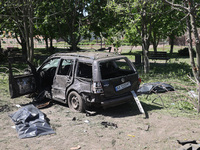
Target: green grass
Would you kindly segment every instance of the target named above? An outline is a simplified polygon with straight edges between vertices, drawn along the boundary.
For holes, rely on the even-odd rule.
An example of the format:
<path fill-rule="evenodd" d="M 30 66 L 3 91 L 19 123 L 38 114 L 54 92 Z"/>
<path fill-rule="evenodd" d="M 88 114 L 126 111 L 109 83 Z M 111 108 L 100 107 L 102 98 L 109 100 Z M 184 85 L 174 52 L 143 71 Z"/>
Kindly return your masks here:
<path fill-rule="evenodd" d="M 196 107 L 197 99 L 190 97 L 188 93 L 191 91 L 197 91 L 196 86 L 189 78 L 188 75 L 192 76 L 192 71 L 190 66 L 190 62 L 189 58 L 185 57 L 180 57 L 177 53 L 180 48 L 176 47 L 172 56 L 171 57 L 170 61 L 166 64 L 164 60 L 158 60 L 154 61 L 150 60 L 150 72 L 147 74 L 144 73 L 142 65 L 136 65 L 136 67 L 139 73 L 140 78 L 142 79 L 142 83 L 161 82 L 167 83 L 171 85 L 175 88 L 174 92 L 163 93 L 159 94 L 153 94 L 148 96 L 146 95 L 139 96 L 139 99 L 144 103 L 162 107 L 162 109 L 160 110 L 154 110 L 160 112 L 174 114 L 172 115 L 179 116 L 196 116 L 197 112 L 198 111 L 194 108 Z M 141 54 L 141 51 L 133 51 L 130 54 L 128 49 L 121 54 L 126 56 L 134 62 L 135 60 L 135 55 L 137 54 Z M 165 50 L 166 52 L 169 47 L 165 46 Z M 157 51 L 161 51 L 161 48 L 160 50 Z M 148 111 L 148 106 L 147 109 Z"/>

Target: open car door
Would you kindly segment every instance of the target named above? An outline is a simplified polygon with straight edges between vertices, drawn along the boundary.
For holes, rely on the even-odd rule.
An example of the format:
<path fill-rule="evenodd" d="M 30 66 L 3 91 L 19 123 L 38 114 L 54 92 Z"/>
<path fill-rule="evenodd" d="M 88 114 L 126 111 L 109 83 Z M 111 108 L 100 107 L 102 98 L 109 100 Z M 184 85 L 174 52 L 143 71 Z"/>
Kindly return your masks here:
<path fill-rule="evenodd" d="M 11 63 L 10 59 L 9 62 L 9 89 L 11 98 L 14 98 L 19 97 L 28 94 L 34 93 L 35 92 L 37 87 L 36 74 L 36 70 L 34 66 L 29 62 L 27 62 L 31 69 L 31 73 L 30 74 L 14 75 L 13 69 Z"/>

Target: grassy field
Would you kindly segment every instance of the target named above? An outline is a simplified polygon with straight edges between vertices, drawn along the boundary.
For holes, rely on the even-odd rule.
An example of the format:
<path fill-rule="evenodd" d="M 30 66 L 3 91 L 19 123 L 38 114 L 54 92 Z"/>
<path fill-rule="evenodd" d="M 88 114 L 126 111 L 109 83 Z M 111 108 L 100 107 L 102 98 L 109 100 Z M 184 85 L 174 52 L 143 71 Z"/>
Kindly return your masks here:
<path fill-rule="evenodd" d="M 141 84 L 153 82 L 162 82 L 167 83 L 171 85 L 175 88 L 175 91 L 161 94 L 153 94 L 148 96 L 146 95 L 139 96 L 139 98 L 142 102 L 146 110 L 157 111 L 164 113 L 169 113 L 176 116 L 192 116 L 196 117 L 198 116 L 196 112 L 195 106 L 198 100 L 189 96 L 190 91 L 196 92 L 196 88 L 194 83 L 189 79 L 188 75 L 192 75 L 188 57 L 181 57 L 177 54 L 179 49 L 184 48 L 176 46 L 169 62 L 165 64 L 165 61 L 154 61 L 150 60 L 150 71 L 148 74 L 144 74 L 142 65 L 136 65 L 136 67 L 142 80 Z M 8 65 L 6 61 L 5 62 L 1 62 L 0 67 L 0 106 L 3 106 L 9 103 L 9 99 L 8 76 L 8 68 L 7 70 Z M 135 62 L 135 54 L 141 53 L 141 48 L 139 47 L 133 49 L 131 53 L 129 53 L 131 47 L 125 46 L 127 47 L 122 47 L 122 55 L 126 55 L 131 61 Z M 36 56 L 35 63 L 36 66 L 40 64 L 44 59 L 53 52 L 48 52 L 44 49 L 35 49 Z M 169 52 L 169 46 L 160 46 L 158 51 L 165 51 Z M 23 72 L 25 66 L 21 64 L 19 65 L 14 65 L 15 68 L 19 68 Z M 99 46 L 93 46 L 95 45 L 87 47 L 88 48 L 94 48 L 98 50 Z M 153 108 L 154 106 L 158 106 L 163 109 L 155 110 Z M 63 49 L 56 50 L 52 53 L 59 51 L 66 51 Z M 80 47 L 86 49 L 85 46 Z"/>

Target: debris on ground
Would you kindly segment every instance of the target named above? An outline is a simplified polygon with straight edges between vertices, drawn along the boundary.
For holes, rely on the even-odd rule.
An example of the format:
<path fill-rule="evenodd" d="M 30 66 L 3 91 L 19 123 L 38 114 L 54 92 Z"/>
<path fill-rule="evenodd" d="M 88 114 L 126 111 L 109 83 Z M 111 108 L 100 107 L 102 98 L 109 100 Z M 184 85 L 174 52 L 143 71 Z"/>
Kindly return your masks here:
<path fill-rule="evenodd" d="M 183 145 L 177 150 L 199 150 L 200 148 L 200 144 L 198 144 L 196 140 L 188 141 L 181 141 L 177 140 L 177 142 L 181 145 Z"/>
<path fill-rule="evenodd" d="M 47 122 L 44 114 L 37 108 L 32 104 L 28 105 L 27 105 L 21 108 L 16 112 L 10 115 L 9 115 L 14 123 L 15 123 L 16 129 L 18 133 L 19 138 L 27 138 L 44 135 L 50 134 L 54 134 L 55 133 L 48 123 Z"/>
<path fill-rule="evenodd" d="M 128 134 L 129 137 L 136 137 L 134 135 Z"/>
<path fill-rule="evenodd" d="M 73 116 L 72 121 L 76 121 L 76 117 L 74 117 Z"/>
<path fill-rule="evenodd" d="M 185 145 L 180 147 L 178 150 L 199 150 L 200 149 L 200 145 L 198 144 L 185 144 Z"/>
<path fill-rule="evenodd" d="M 79 145 L 77 147 L 73 147 L 69 149 L 71 150 L 77 150 L 81 149 L 81 146 Z"/>
<path fill-rule="evenodd" d="M 51 103 L 51 101 L 47 101 L 47 102 L 39 104 L 36 105 L 36 107 L 40 109 L 43 108 L 48 107 Z"/>
<path fill-rule="evenodd" d="M 101 125 L 102 125 L 107 128 L 109 126 L 116 128 L 118 128 L 117 124 L 109 122 L 107 122 L 103 121 L 102 123 L 101 121 Z"/>
<path fill-rule="evenodd" d="M 168 84 L 161 82 L 154 82 L 152 83 L 146 83 L 141 86 L 138 90 L 137 93 L 138 95 L 145 94 L 160 93 L 162 93 L 170 91 L 175 91 L 174 87 L 169 84 Z"/>
<path fill-rule="evenodd" d="M 88 120 L 83 121 L 86 123 L 90 123 L 90 121 Z"/>
<path fill-rule="evenodd" d="M 21 105 L 17 104 L 16 105 L 17 108 L 21 108 Z"/>
<path fill-rule="evenodd" d="M 137 105 L 141 113 L 144 114 L 145 113 L 143 108 L 135 92 L 133 91 L 131 91 L 132 94 Z"/>
<path fill-rule="evenodd" d="M 182 145 L 189 144 L 199 144 L 195 141 L 197 140 L 187 141 L 181 141 L 177 140 L 178 143 Z"/>

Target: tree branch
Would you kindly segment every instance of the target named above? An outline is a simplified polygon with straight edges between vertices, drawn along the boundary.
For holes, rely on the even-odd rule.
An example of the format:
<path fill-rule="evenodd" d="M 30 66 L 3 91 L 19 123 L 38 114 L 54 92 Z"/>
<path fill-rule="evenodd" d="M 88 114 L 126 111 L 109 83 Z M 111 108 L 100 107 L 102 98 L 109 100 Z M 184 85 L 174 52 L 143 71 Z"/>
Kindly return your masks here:
<path fill-rule="evenodd" d="M 173 4 L 175 3 L 170 2 L 167 0 L 163 0 L 163 2 L 164 2 L 171 6 L 175 9 L 181 11 L 189 11 L 188 8 L 178 4 Z"/>

